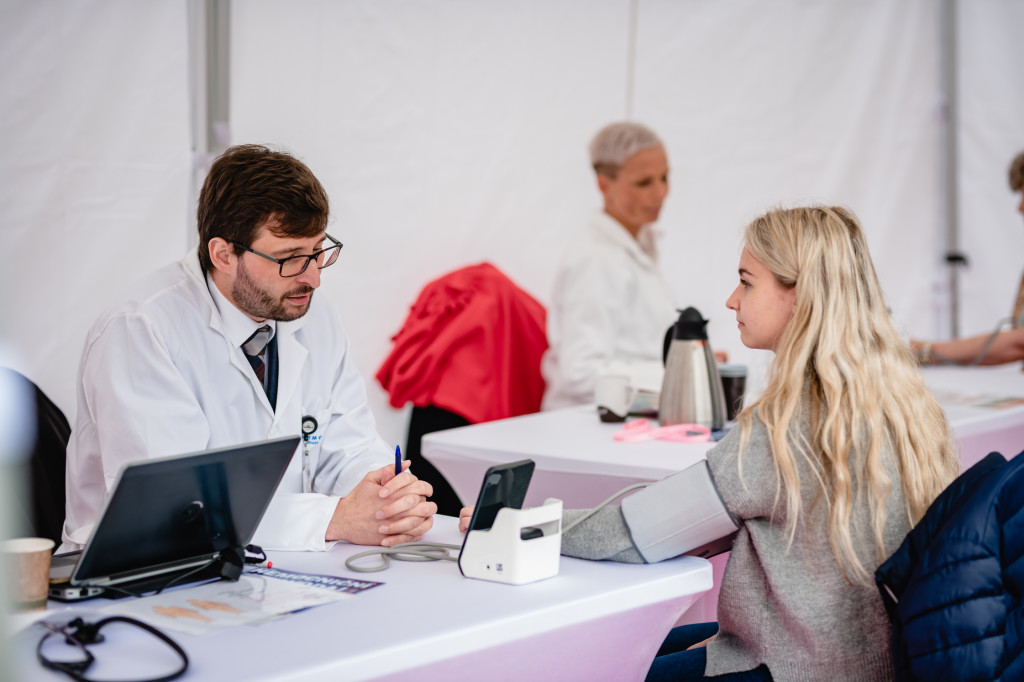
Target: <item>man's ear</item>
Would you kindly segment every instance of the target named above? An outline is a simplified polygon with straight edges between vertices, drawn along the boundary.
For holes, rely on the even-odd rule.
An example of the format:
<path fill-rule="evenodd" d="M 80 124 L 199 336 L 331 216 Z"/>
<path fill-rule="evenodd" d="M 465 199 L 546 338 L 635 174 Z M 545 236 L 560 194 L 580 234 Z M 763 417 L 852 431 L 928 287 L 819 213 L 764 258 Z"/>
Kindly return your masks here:
<path fill-rule="evenodd" d="M 224 239 L 219 237 L 216 237 L 209 240 L 208 245 L 209 255 L 214 268 L 223 272 L 231 272 L 235 255 L 234 247 Z"/>

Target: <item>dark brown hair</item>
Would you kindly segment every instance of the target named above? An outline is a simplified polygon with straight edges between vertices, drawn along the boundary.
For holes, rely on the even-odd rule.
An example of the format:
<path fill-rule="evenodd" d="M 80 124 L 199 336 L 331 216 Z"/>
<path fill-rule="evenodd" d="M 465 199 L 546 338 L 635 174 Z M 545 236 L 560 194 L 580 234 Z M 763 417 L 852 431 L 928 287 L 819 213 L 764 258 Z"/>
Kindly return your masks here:
<path fill-rule="evenodd" d="M 1024 152 L 1020 152 L 1011 162 L 1008 174 L 1010 187 L 1014 192 L 1021 191 L 1024 186 Z"/>
<path fill-rule="evenodd" d="M 247 245 L 252 243 L 259 228 L 269 219 L 275 219 L 274 232 L 279 235 L 293 237 L 311 237 L 325 231 L 329 215 L 329 201 L 324 188 L 305 164 L 289 154 L 258 145 L 239 145 L 228 149 L 214 161 L 206 178 L 198 201 L 197 218 L 199 238 L 198 253 L 204 272 L 212 269 L 208 246 L 210 240 L 217 237 Z M 235 247 L 236 254 L 242 249 Z"/>

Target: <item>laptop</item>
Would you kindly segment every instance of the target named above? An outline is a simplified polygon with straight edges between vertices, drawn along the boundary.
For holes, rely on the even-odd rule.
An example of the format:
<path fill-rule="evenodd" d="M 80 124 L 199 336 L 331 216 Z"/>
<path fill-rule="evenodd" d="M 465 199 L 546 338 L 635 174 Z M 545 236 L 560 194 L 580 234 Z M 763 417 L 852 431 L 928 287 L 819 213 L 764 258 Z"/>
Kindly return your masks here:
<path fill-rule="evenodd" d="M 132 463 L 124 467 L 89 538 L 82 551 L 53 556 L 51 564 L 50 597 L 62 601 L 75 601 L 99 596 L 112 597 L 133 596 L 171 584 L 177 584 L 214 577 L 230 577 L 222 574 L 224 561 L 235 562 L 240 573 L 245 546 L 250 542 L 301 439 L 298 435 L 231 447 Z"/>

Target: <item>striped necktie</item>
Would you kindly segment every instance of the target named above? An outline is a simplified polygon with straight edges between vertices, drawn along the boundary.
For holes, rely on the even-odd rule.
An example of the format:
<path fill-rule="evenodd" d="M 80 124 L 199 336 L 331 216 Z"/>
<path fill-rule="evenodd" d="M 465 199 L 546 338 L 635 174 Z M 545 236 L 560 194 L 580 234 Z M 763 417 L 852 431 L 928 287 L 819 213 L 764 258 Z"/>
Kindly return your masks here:
<path fill-rule="evenodd" d="M 266 364 L 265 353 L 267 345 L 271 337 L 271 329 L 269 325 L 263 325 L 242 345 L 242 349 L 265 391 L 268 390 L 265 379 L 266 371 Z"/>

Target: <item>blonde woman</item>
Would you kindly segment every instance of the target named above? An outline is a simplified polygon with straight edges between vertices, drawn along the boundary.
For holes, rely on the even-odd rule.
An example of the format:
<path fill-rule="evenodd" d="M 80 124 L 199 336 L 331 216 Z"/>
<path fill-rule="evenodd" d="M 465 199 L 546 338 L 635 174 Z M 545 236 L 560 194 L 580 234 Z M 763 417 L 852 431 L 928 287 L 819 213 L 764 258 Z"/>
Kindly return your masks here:
<path fill-rule="evenodd" d="M 624 499 L 621 507 L 606 507 L 570 529 L 572 523 L 589 512 L 567 511 L 564 518 L 563 555 L 648 563 L 689 551 L 713 538 L 694 536 L 695 521 L 713 517 L 717 505 L 737 530 L 718 601 L 719 622 L 675 628 L 662 646 L 647 679 L 784 680 L 884 680 L 893 678 L 888 622 L 872 575 L 878 565 L 894 551 L 934 498 L 960 473 L 944 414 L 923 383 L 909 349 L 890 320 L 862 230 L 853 214 L 843 208 L 813 206 L 768 212 L 748 225 L 739 266 L 740 283 L 725 305 L 735 312 L 743 345 L 776 352 L 766 388 L 760 398 L 739 415 L 737 426 L 707 454 L 707 460 Z M 685 491 L 699 487 L 703 475 L 715 502 L 694 505 Z"/>

